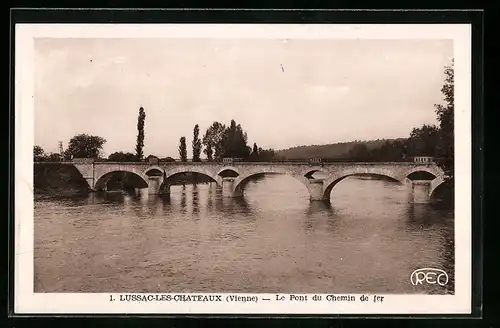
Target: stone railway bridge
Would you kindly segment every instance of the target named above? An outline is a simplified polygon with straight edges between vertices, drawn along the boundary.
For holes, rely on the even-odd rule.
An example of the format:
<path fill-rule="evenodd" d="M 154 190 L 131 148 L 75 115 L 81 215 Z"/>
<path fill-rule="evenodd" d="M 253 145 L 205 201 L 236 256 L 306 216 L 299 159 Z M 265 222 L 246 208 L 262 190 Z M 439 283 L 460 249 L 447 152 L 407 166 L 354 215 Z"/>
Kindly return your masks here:
<path fill-rule="evenodd" d="M 307 162 L 235 162 L 229 165 L 224 163 L 210 162 L 161 162 L 157 163 L 139 162 L 97 162 L 90 159 L 81 159 L 68 162 L 74 165 L 86 180 L 92 191 L 105 190 L 108 181 L 114 172 L 129 172 L 141 178 L 148 187 L 148 194 L 170 193 L 170 178 L 177 174 L 191 172 L 209 176 L 222 188 L 223 195 L 227 197 L 242 197 L 246 183 L 254 176 L 264 174 L 282 174 L 293 177 L 302 183 L 309 192 L 311 201 L 329 200 L 331 191 L 335 185 L 348 176 L 359 175 L 375 175 L 388 177 L 405 185 L 412 192 L 414 203 L 428 203 L 433 193 L 439 185 L 444 182 L 445 174 L 435 163 L 401 162 L 372 162 L 368 163 L 346 162 L 330 162 L 319 164 L 311 164 Z M 433 176 L 433 180 L 410 180 L 409 176 L 416 172 L 427 172 Z M 317 172 L 321 172 L 325 178 L 318 179 L 312 176 Z"/>

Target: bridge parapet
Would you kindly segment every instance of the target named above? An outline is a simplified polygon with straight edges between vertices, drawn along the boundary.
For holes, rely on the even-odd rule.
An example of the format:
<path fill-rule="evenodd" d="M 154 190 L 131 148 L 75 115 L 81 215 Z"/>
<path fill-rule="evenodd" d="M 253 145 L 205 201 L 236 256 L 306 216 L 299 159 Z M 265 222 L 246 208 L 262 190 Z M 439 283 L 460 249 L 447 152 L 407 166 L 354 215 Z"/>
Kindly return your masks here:
<path fill-rule="evenodd" d="M 416 166 L 437 165 L 435 162 L 428 162 L 422 163 L 410 161 L 378 162 L 365 162 L 334 161 L 317 163 L 311 163 L 307 161 L 274 161 L 264 162 L 242 161 L 233 161 L 232 165 L 283 165 L 322 165 L 326 166 L 331 165 L 382 165 L 412 165 Z M 209 165 L 228 166 L 231 164 L 213 161 L 194 162 L 190 161 L 183 162 L 179 161 L 171 162 L 173 161 L 160 161 L 155 164 L 164 165 Z M 99 161 L 89 158 L 85 158 L 81 159 L 74 159 L 69 162 L 76 162 L 76 160 L 80 160 L 84 162 L 89 162 L 97 164 L 113 164 L 136 165 L 152 165 L 148 162 L 144 161 L 120 162 L 112 161 Z"/>

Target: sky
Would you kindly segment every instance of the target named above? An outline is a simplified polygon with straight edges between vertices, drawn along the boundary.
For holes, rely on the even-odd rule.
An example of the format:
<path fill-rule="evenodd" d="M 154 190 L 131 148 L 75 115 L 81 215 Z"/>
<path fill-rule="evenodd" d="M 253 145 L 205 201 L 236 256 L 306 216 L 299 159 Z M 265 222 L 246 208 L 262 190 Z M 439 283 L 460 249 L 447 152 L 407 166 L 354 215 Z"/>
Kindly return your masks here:
<path fill-rule="evenodd" d="M 35 40 L 35 143 L 48 152 L 57 152 L 59 140 L 65 149 L 72 136 L 82 133 L 100 136 L 107 140 L 103 148 L 104 156 L 117 151 L 134 152 L 137 134 L 137 119 L 139 107 L 143 106 L 146 112 L 144 155 L 179 157 L 177 149 L 180 137 L 186 136 L 190 156 L 194 124 L 199 124 L 201 135 L 215 120 L 228 125 L 232 118 L 247 132 L 250 147 L 255 142 L 262 148 L 282 149 L 302 145 L 316 145 L 359 140 L 407 137 L 412 128 L 427 124 L 437 124 L 433 104 L 444 102 L 440 91 L 444 80 L 444 66 L 450 64 L 454 53 L 452 40 L 376 40 L 226 39 L 77 39 L 44 38 Z"/>

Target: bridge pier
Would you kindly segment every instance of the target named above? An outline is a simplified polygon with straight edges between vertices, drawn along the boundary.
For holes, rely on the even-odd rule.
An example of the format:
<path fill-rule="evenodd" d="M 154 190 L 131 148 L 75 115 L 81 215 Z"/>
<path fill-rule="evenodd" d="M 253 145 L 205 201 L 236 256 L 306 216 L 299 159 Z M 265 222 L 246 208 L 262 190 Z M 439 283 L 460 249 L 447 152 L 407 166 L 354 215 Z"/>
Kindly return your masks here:
<path fill-rule="evenodd" d="M 149 176 L 148 179 L 148 194 L 153 195 L 159 194 L 160 192 L 160 188 L 161 186 L 163 181 L 163 177 L 161 176 Z"/>
<path fill-rule="evenodd" d="M 309 179 L 309 184 L 308 188 L 310 195 L 310 201 L 323 201 L 327 200 L 324 193 L 323 187 L 324 183 L 324 179 Z"/>
<path fill-rule="evenodd" d="M 222 180 L 222 193 L 223 197 L 233 198 L 236 197 L 240 197 L 243 195 L 242 194 L 239 190 L 235 190 L 234 187 L 234 182 L 235 178 L 233 177 L 224 177 Z"/>
<path fill-rule="evenodd" d="M 91 191 L 96 191 L 95 189 L 94 178 L 92 177 L 85 177 L 85 181 L 86 180 Z"/>
<path fill-rule="evenodd" d="M 412 189 L 413 203 L 418 204 L 426 204 L 430 202 L 430 192 L 431 182 L 428 180 L 413 180 L 412 183 Z"/>

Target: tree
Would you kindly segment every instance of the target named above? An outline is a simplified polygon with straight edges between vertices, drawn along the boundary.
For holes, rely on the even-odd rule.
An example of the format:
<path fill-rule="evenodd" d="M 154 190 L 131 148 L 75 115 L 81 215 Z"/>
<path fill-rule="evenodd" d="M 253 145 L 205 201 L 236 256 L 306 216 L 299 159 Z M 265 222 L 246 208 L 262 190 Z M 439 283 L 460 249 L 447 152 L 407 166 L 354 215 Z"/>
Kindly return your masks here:
<path fill-rule="evenodd" d="M 436 147 L 438 143 L 439 137 L 439 129 L 434 125 L 424 125 L 420 128 L 415 128 L 411 131 L 410 136 L 408 140 L 409 149 L 411 156 L 436 156 Z"/>
<path fill-rule="evenodd" d="M 45 152 L 41 146 L 35 145 L 33 148 L 33 153 L 34 161 L 36 162 L 43 161 L 46 159 L 46 155 Z"/>
<path fill-rule="evenodd" d="M 107 141 L 103 138 L 98 136 L 94 136 L 85 134 L 80 134 L 71 138 L 69 142 L 68 147 L 64 153 L 67 159 L 78 158 L 99 158 L 103 146 Z"/>
<path fill-rule="evenodd" d="M 251 149 L 247 145 L 247 134 L 243 130 L 240 124 L 236 124 L 235 120 L 231 120 L 230 126 L 226 130 L 224 141 L 224 157 L 230 157 L 241 158 L 245 159 L 249 157 Z"/>
<path fill-rule="evenodd" d="M 452 61 L 451 65 L 445 67 L 445 82 L 441 90 L 444 98 L 445 104 L 436 104 L 435 107 L 436 112 L 439 123 L 439 136 L 436 151 L 438 159 L 437 163 L 445 172 L 449 178 L 453 178 L 454 174 L 454 61 Z"/>
<path fill-rule="evenodd" d="M 146 115 L 143 107 L 141 106 L 139 110 L 138 120 L 137 127 L 138 131 L 136 149 L 136 156 L 139 161 L 143 159 L 144 136 L 144 131 L 145 119 Z"/>
<path fill-rule="evenodd" d="M 210 144 L 208 144 L 204 147 L 206 148 L 202 151 L 206 154 L 207 158 L 207 160 L 210 161 L 213 159 L 213 154 L 212 145 Z"/>
<path fill-rule="evenodd" d="M 259 149 L 256 143 L 254 142 L 252 149 L 251 147 L 250 155 L 249 157 L 251 161 L 255 161 L 259 160 Z"/>
<path fill-rule="evenodd" d="M 58 162 L 63 160 L 63 156 L 61 154 L 57 153 L 51 153 L 47 156 L 46 160 L 50 162 Z"/>
<path fill-rule="evenodd" d="M 262 162 L 266 162 L 270 161 L 276 157 L 275 155 L 275 151 L 272 149 L 264 149 L 266 150 L 261 149 L 260 152 L 257 153 L 256 158 L 257 160 Z"/>
<path fill-rule="evenodd" d="M 252 154 L 257 155 L 258 155 L 258 148 L 256 143 L 254 141 L 253 147 Z"/>
<path fill-rule="evenodd" d="M 381 148 L 376 148 L 371 151 L 371 156 L 370 156 L 372 160 L 381 161 L 388 161 L 392 160 L 393 155 L 392 153 L 393 149 L 392 147 L 392 143 L 387 140 L 382 144 Z"/>
<path fill-rule="evenodd" d="M 194 126 L 193 135 L 192 149 L 193 153 L 193 162 L 199 162 L 201 161 L 200 157 L 201 153 L 202 143 L 199 137 L 199 125 L 197 124 Z"/>
<path fill-rule="evenodd" d="M 207 129 L 202 139 L 202 143 L 205 147 L 204 152 L 207 156 L 207 160 L 212 160 L 213 158 L 217 159 L 221 159 L 223 157 L 224 149 L 224 142 L 226 129 L 225 125 L 218 122 L 213 122 L 211 126 Z"/>
<path fill-rule="evenodd" d="M 187 160 L 187 153 L 186 142 L 186 138 L 181 136 L 179 146 L 178 148 L 181 161 L 186 162 Z"/>
<path fill-rule="evenodd" d="M 161 157 L 160 161 L 165 162 L 175 162 L 175 159 L 171 157 L 167 156 L 168 157 L 162 158 Z"/>
<path fill-rule="evenodd" d="M 389 160 L 393 161 L 397 161 L 405 159 L 406 155 L 406 146 L 403 141 L 395 140 L 391 145 L 391 156 Z"/>
<path fill-rule="evenodd" d="M 132 153 L 128 152 L 124 152 L 120 151 L 121 152 L 115 152 L 109 155 L 108 158 L 109 161 L 118 162 L 132 162 L 136 160 L 136 155 L 135 155 Z"/>
<path fill-rule="evenodd" d="M 365 143 L 357 143 L 349 152 L 349 158 L 355 161 L 367 161 L 369 158 L 369 152 L 367 147 Z"/>

